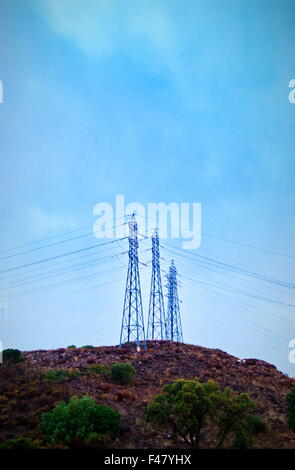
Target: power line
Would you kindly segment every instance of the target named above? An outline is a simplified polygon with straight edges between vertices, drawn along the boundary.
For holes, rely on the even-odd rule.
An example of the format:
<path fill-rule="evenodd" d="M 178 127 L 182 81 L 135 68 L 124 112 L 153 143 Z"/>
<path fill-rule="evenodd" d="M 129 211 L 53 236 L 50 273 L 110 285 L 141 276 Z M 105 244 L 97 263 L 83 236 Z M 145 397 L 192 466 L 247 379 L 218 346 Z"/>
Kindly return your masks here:
<path fill-rule="evenodd" d="M 0 274 L 13 271 L 19 269 L 28 267 L 46 262 L 57 259 L 72 255 L 78 253 L 87 251 L 92 249 L 110 244 L 115 242 L 118 240 L 111 240 L 111 241 L 100 244 L 93 245 L 88 247 L 76 250 L 59 255 L 57 255 L 47 258 L 33 262 L 26 264 L 17 266 L 0 271 Z M 119 240 L 123 240 L 127 238 L 126 237 L 123 237 Z"/>
<path fill-rule="evenodd" d="M 262 300 L 267 300 L 268 302 L 272 302 L 281 304 L 285 306 L 292 307 L 292 309 L 295 305 L 285 302 L 278 301 L 275 299 L 271 297 L 263 297 L 254 293 L 249 293 L 245 291 L 242 291 L 237 289 L 238 292 L 245 295 L 254 297 L 258 298 L 258 297 Z M 218 283 L 220 284 L 219 285 L 220 287 L 224 288 L 235 289 L 231 286 L 229 287 L 223 284 Z M 195 280 L 199 282 L 204 282 L 203 280 L 199 279 Z M 177 254 L 174 253 L 175 256 L 181 256 L 180 254 L 176 253 Z M 201 266 L 206 269 L 207 269 L 207 266 Z M 192 273 L 195 274 L 195 272 L 191 270 Z M 218 285 L 218 284 L 215 284 L 217 287 Z M 171 251 L 172 253 L 174 252 L 172 251 Z M 244 279 L 243 282 L 245 282 Z M 224 273 L 223 276 L 224 278 Z"/>
<path fill-rule="evenodd" d="M 53 283 L 48 285 L 44 288 L 34 288 L 29 291 L 26 291 L 20 294 L 17 294 L 17 299 L 26 297 L 28 295 L 35 295 L 40 292 L 44 292 L 58 289 L 66 287 L 78 283 L 96 279 L 97 277 L 111 273 L 119 272 L 123 270 L 122 266 L 114 268 L 89 274 L 85 276 L 81 276 L 71 279 L 64 281 L 61 283 Z"/>
<path fill-rule="evenodd" d="M 78 260 L 82 259 L 84 260 L 89 257 L 94 255 L 90 252 L 88 253 L 83 253 L 82 255 L 76 256 L 71 259 L 60 259 L 54 263 L 50 262 L 50 264 L 45 266 L 49 268 L 61 266 L 68 262 L 73 268 L 76 266 L 90 266 L 98 260 L 103 258 L 93 258 L 88 261 L 84 261 L 74 264 L 70 264 L 75 262 Z M 11 275 L 6 275 L 5 280 L 11 282 L 15 281 L 15 282 L 28 279 L 28 274 L 34 274 L 39 271 L 44 272 L 44 265 L 42 264 L 32 267 L 32 269 L 28 270 L 24 268 L 25 270 L 21 272 L 15 272 Z M 66 272 L 68 268 L 62 269 L 56 268 L 58 269 L 46 271 L 52 273 L 56 273 L 65 271 Z M 109 245 L 104 247 L 104 252 L 109 249 L 115 245 Z M 118 240 L 115 241 L 118 242 Z"/>
<path fill-rule="evenodd" d="M 74 237 L 63 240 L 49 244 L 34 248 L 18 253 L 10 255 L 0 258 L 0 262 L 1 261 L 25 254 L 26 254 L 43 249 L 48 248 L 62 244 L 68 242 L 83 238 L 87 236 L 92 235 L 103 233 L 106 232 L 103 230 L 95 232 L 91 232 Z M 113 229 L 123 225 L 125 225 L 125 223 L 121 223 L 123 224 L 114 225 L 114 226 L 110 228 Z"/>
<path fill-rule="evenodd" d="M 32 305 L 37 304 L 41 302 L 53 300 L 64 297 L 65 296 L 79 293 L 83 292 L 100 287 L 104 287 L 121 281 L 121 279 L 117 279 L 119 280 L 106 282 L 102 284 L 96 284 L 96 285 L 68 292 L 55 296 L 46 298 L 39 301 L 31 302 L 24 304 L 11 307 L 12 308 L 26 307 Z"/>
<path fill-rule="evenodd" d="M 216 260 L 215 259 L 200 255 L 190 250 L 185 250 L 186 254 L 181 248 L 175 247 L 172 249 L 170 245 L 168 245 L 170 248 L 164 247 L 169 251 L 173 253 L 177 252 L 182 254 L 182 256 L 186 257 L 191 256 L 196 258 L 199 260 L 207 262 L 209 266 L 221 269 L 231 270 L 232 272 L 236 272 L 242 274 L 262 280 L 266 282 L 272 283 L 284 287 L 294 289 L 295 285 L 291 283 L 273 278 L 244 268 L 240 268 L 236 266 Z"/>
<path fill-rule="evenodd" d="M 111 260 L 112 259 L 119 259 L 118 257 L 123 255 L 124 253 L 119 254 L 115 254 L 95 259 L 89 262 L 79 263 L 77 267 L 69 269 L 56 270 L 46 275 L 29 279 L 25 279 L 21 280 L 23 282 L 16 281 L 16 283 L 9 286 L 9 289 L 14 289 L 28 284 L 45 280 L 54 277 L 62 275 L 67 274 L 89 268 L 95 267 L 98 265 Z"/>
<path fill-rule="evenodd" d="M 274 255 L 286 257 L 291 259 L 295 259 L 295 256 L 273 250 L 268 249 L 255 246 L 254 245 L 238 241 L 229 239 L 214 235 L 202 231 L 198 231 L 195 233 L 201 233 L 201 235 L 212 238 L 227 242 L 228 243 L 235 244 L 263 252 L 269 253 Z M 161 225 L 162 223 L 168 227 L 175 227 L 179 228 L 179 225 L 174 224 L 165 222 L 161 220 Z M 138 216 L 148 220 L 152 221 L 152 218 L 138 214 L 136 215 Z"/>
<path fill-rule="evenodd" d="M 87 230 L 94 227 L 92 226 L 94 225 L 89 225 L 78 229 L 77 229 L 65 232 L 48 237 L 30 242 L 10 248 L 6 249 L 0 250 L 0 253 L 8 252 L 23 248 L 27 246 L 32 246 L 32 245 L 47 241 L 67 235 L 68 235 L 79 232 L 83 230 Z M 129 217 L 129 215 L 125 215 L 118 218 L 116 216 L 116 221 L 120 220 L 123 218 Z M 113 218 L 106 220 L 106 222 L 109 222 L 113 220 Z M 112 228 L 116 227 L 120 225 L 118 225 L 113 227 Z M 99 232 L 94 232 L 97 233 Z"/>
<path fill-rule="evenodd" d="M 240 290 L 236 288 L 230 287 L 220 284 L 219 285 L 215 283 L 215 284 L 205 281 L 199 279 L 195 279 L 184 276 L 183 277 L 192 281 L 193 281 L 207 285 L 210 285 L 219 289 L 222 289 L 231 292 L 243 295 L 254 298 L 260 300 L 280 305 L 286 306 L 291 308 L 295 308 L 295 305 L 275 300 L 275 299 L 265 297 L 249 293 L 245 291 Z"/>

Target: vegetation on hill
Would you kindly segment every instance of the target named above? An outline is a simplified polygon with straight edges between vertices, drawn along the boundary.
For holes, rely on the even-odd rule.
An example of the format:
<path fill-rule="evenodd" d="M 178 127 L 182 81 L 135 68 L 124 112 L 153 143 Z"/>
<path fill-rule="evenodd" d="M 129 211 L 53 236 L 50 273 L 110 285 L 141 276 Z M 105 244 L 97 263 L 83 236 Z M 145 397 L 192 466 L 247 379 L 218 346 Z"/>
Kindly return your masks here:
<path fill-rule="evenodd" d="M 74 438 L 84 442 L 91 438 L 94 434 L 99 435 L 103 435 L 107 434 L 113 438 L 117 437 L 120 431 L 120 416 L 118 412 L 112 408 L 108 406 L 96 404 L 93 400 L 88 397 L 84 397 L 80 399 L 76 397 L 72 397 L 68 403 L 61 402 L 57 404 L 52 411 L 42 414 L 41 419 L 41 429 L 45 440 L 53 444 L 61 443 L 70 445 Z"/>
<path fill-rule="evenodd" d="M 292 429 L 295 433 L 295 386 L 293 386 L 287 397 L 288 415 L 288 424 L 291 430 Z"/>
<path fill-rule="evenodd" d="M 147 409 L 146 418 L 148 422 L 154 422 L 171 433 L 175 442 L 181 447 L 184 441 L 190 447 L 198 447 L 207 427 L 216 428 L 216 439 L 217 447 L 222 447 L 226 441 L 230 443 L 234 440 L 237 446 L 243 434 L 244 439 L 241 447 L 246 447 L 246 441 L 249 445 L 252 441 L 250 434 L 254 434 L 259 425 L 264 429 L 264 423 L 256 417 L 254 430 L 253 419 L 249 413 L 255 406 L 246 393 L 235 395 L 232 389 L 227 387 L 223 392 L 218 383 L 211 380 L 201 384 L 197 379 L 190 380 L 180 379 L 172 383 L 165 385 L 161 393 L 157 395 Z"/>
<path fill-rule="evenodd" d="M 113 364 L 110 369 L 110 372 L 112 379 L 115 383 L 123 385 L 131 383 L 136 373 L 136 371 L 134 367 L 129 363 L 116 363 L 118 364 Z"/>
<path fill-rule="evenodd" d="M 4 362 L 18 363 L 23 361 L 22 352 L 17 349 L 6 349 L 2 351 L 3 361 Z"/>
<path fill-rule="evenodd" d="M 292 430 L 292 418 L 294 411 L 294 394 L 289 395 L 295 381 L 280 372 L 272 365 L 256 359 L 240 360 L 222 351 L 163 341 L 148 342 L 148 351 L 136 352 L 135 348 L 101 347 L 22 352 L 23 362 L 5 361 L 0 368 L 0 444 L 9 448 L 68 447 L 153 448 L 156 442 L 158 448 L 188 447 L 192 445 L 203 447 L 244 447 L 295 448 L 295 434 Z M 89 431 L 80 434 L 79 421 L 73 418 L 75 425 L 66 423 L 68 406 L 79 409 L 81 399 L 84 404 L 87 395 L 86 408 L 106 407 L 120 417 L 121 433 L 94 427 L 84 424 Z M 173 402 L 173 416 L 178 429 L 173 433 L 168 423 L 155 424 L 159 411 L 164 414 L 166 407 L 156 410 L 158 401 Z M 133 371 L 117 381 L 111 371 Z M 181 428 L 190 425 L 197 434 L 192 437 Z M 60 427 L 69 429 L 63 437 L 60 433 Z M 254 401 L 256 405 L 254 416 L 252 413 Z M 78 411 L 82 421 L 83 413 Z"/>

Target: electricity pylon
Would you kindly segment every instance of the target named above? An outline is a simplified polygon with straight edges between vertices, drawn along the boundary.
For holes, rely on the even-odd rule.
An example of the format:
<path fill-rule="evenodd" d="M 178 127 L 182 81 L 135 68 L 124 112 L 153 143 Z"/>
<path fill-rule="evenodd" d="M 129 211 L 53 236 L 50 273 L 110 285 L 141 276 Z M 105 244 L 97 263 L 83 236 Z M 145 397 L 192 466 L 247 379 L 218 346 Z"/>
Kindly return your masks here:
<path fill-rule="evenodd" d="M 124 301 L 120 341 L 120 348 L 124 343 L 128 343 L 135 341 L 138 349 L 142 345 L 146 348 L 143 312 L 138 261 L 138 232 L 137 223 L 134 214 L 133 214 L 129 223 L 129 252 L 128 250 L 129 260 Z"/>
<path fill-rule="evenodd" d="M 179 305 L 178 292 L 177 288 L 178 284 L 177 279 L 177 272 L 173 259 L 167 276 L 168 282 L 167 286 L 168 290 L 168 295 L 167 293 L 168 301 L 166 321 L 166 336 L 168 340 L 179 342 L 183 342 L 183 338 L 181 321 Z"/>
<path fill-rule="evenodd" d="M 152 238 L 152 270 L 149 309 L 147 335 L 147 339 L 155 340 L 158 339 L 166 339 L 166 334 L 165 315 L 161 276 L 160 265 L 159 242 L 159 238 L 157 229 L 155 229 Z"/>

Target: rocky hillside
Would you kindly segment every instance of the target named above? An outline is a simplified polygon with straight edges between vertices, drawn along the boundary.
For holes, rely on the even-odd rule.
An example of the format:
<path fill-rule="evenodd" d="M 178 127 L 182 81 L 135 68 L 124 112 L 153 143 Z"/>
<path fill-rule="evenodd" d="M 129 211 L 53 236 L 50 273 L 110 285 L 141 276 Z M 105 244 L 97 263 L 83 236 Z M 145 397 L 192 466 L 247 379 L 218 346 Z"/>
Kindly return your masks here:
<path fill-rule="evenodd" d="M 220 350 L 163 341 L 148 342 L 148 351 L 136 352 L 135 348 L 101 347 L 89 349 L 79 348 L 73 349 L 43 350 L 24 352 L 25 362 L 15 366 L 3 366 L 0 371 L 0 405 L 2 409 L 0 423 L 0 440 L 23 435 L 38 439 L 38 425 L 40 413 L 51 409 L 56 402 L 67 399 L 72 395 L 82 396 L 87 394 L 98 402 L 112 406 L 120 412 L 126 430 L 115 446 L 126 448 L 142 448 L 157 447 L 172 447 L 168 436 L 152 428 L 144 422 L 144 416 L 147 405 L 164 384 L 179 378 L 199 378 L 201 382 L 212 379 L 218 382 L 222 387 L 229 386 L 238 392 L 247 392 L 257 405 L 255 413 L 263 418 L 268 426 L 268 431 L 256 439 L 255 447 L 282 448 L 295 448 L 295 434 L 290 432 L 286 423 L 286 395 L 295 381 L 277 370 L 275 366 L 256 359 L 247 359 L 241 360 Z M 135 381 L 129 385 L 117 385 L 104 375 L 82 373 L 93 364 L 108 365 L 125 361 L 130 362 L 137 370 Z M 43 379 L 43 372 L 49 369 L 65 369 L 79 372 L 61 383 L 49 384 Z M 208 446 L 214 446 L 209 430 L 206 440 Z"/>

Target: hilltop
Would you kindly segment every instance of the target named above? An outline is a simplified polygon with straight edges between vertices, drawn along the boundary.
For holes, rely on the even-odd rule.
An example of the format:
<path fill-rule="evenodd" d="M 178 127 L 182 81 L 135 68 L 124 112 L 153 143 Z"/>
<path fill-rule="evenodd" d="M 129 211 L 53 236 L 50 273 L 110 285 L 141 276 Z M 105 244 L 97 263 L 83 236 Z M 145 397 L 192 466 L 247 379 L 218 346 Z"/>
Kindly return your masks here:
<path fill-rule="evenodd" d="M 143 419 L 147 405 L 160 390 L 162 385 L 178 378 L 197 378 L 201 381 L 216 380 L 222 387 L 230 386 L 237 392 L 247 392 L 257 405 L 255 413 L 264 419 L 268 426 L 268 431 L 256 440 L 255 447 L 282 448 L 295 448 L 295 434 L 288 429 L 286 414 L 286 396 L 295 381 L 282 373 L 273 365 L 261 360 L 253 359 L 239 359 L 220 350 L 163 341 L 149 341 L 147 350 L 139 353 L 134 348 L 102 347 L 28 351 L 23 353 L 25 361 L 19 365 L 1 367 L 0 376 L 2 414 L 0 424 L 0 440 L 23 435 L 35 438 L 39 436 L 38 425 L 40 413 L 51 409 L 57 401 L 68 399 L 72 395 L 82 396 L 87 394 L 100 403 L 112 406 L 120 412 L 125 431 L 116 444 L 120 448 L 141 448 L 162 447 L 172 446 L 169 436 L 149 427 Z M 116 385 L 103 375 L 87 374 L 80 373 L 91 365 L 98 364 L 105 366 L 124 361 L 130 362 L 137 371 L 134 383 L 127 385 Z M 48 369 L 63 369 L 80 372 L 61 383 L 47 384 L 42 375 Z M 208 446 L 214 445 L 209 432 L 206 441 Z"/>

